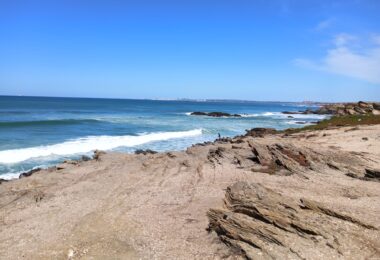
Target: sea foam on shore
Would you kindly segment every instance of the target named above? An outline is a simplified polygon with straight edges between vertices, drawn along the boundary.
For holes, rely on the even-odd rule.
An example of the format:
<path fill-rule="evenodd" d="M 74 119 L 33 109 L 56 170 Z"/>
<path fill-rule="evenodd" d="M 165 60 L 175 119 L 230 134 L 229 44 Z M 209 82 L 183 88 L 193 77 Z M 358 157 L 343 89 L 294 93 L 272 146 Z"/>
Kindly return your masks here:
<path fill-rule="evenodd" d="M 0 151 L 0 163 L 8 164 L 21 162 L 32 158 L 56 155 L 67 155 L 91 152 L 96 149 L 105 150 L 110 150 L 122 146 L 127 147 L 131 147 L 154 141 L 161 141 L 178 138 L 190 137 L 200 135 L 202 134 L 202 129 L 193 129 L 195 130 L 172 132 L 160 132 L 134 136 L 129 135 L 119 136 L 91 136 L 72 140 L 57 144 L 42 146 L 18 149 Z"/>

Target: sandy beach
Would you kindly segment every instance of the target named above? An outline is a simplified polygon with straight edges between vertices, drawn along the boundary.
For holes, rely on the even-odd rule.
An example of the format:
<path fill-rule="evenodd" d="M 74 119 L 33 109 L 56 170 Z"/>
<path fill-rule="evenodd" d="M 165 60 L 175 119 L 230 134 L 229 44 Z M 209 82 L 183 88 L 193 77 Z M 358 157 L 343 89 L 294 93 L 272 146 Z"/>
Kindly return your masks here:
<path fill-rule="evenodd" d="M 327 258 L 375 259 L 380 257 L 379 231 L 380 199 L 379 179 L 368 174 L 367 170 L 380 169 L 380 125 L 365 126 L 343 127 L 327 130 L 289 134 L 269 134 L 262 136 L 242 136 L 206 144 L 195 145 L 182 152 L 146 154 L 98 153 L 95 159 L 89 161 L 67 162 L 50 169 L 36 172 L 32 176 L 13 181 L 3 182 L 0 186 L 0 257 L 6 259 L 230 259 L 250 258 L 315 259 Z M 244 204 L 244 199 L 230 204 L 235 192 L 245 194 L 247 188 L 265 198 L 254 204 L 256 214 L 248 214 L 252 208 Z M 241 205 L 240 210 L 230 205 Z M 278 205 L 288 205 L 280 209 Z M 261 231 L 255 233 L 250 228 Z"/>

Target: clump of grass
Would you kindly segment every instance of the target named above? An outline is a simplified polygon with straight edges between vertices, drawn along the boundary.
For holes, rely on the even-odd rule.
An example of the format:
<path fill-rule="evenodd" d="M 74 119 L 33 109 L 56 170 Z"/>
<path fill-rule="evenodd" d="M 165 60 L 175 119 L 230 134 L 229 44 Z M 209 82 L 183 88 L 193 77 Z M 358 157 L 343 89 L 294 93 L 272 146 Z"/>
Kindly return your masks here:
<path fill-rule="evenodd" d="M 322 130 L 335 127 L 349 126 L 368 125 L 380 124 L 380 115 L 377 115 L 370 114 L 366 115 L 354 115 L 338 116 L 334 116 L 328 119 L 323 120 L 319 122 L 315 125 L 312 125 L 301 128 L 290 128 L 283 131 L 284 133 L 288 133 L 288 134 L 301 132 L 305 131 Z"/>

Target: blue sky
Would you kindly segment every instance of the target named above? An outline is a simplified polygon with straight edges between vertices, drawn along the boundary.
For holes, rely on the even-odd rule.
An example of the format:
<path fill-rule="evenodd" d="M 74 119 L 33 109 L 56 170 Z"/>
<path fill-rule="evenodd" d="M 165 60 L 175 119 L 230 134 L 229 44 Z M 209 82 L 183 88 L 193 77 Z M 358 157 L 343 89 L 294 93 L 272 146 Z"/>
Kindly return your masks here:
<path fill-rule="evenodd" d="M 314 1 L 281 0 L 267 1 L 262 0 L 210 1 L 97 1 L 15 1 L 0 1 L 0 95 L 28 95 L 51 96 L 128 98 L 206 98 L 299 101 L 307 100 L 333 101 L 380 100 L 380 0 Z"/>

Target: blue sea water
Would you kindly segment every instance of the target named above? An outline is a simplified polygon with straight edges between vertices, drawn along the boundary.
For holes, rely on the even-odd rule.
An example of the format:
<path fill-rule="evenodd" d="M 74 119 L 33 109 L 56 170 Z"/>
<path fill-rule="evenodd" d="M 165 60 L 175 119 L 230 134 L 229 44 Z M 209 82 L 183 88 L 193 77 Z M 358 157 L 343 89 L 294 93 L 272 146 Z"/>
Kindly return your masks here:
<path fill-rule="evenodd" d="M 36 97 L 22 97 L 0 96 L 0 178 L 11 178 L 18 177 L 19 173 L 37 167 L 47 167 L 58 163 L 66 159 L 72 159 L 79 158 L 82 154 L 91 155 L 94 149 L 130 152 L 140 149 L 150 149 L 159 151 L 178 150 L 184 149 L 192 144 L 201 142 L 214 140 L 219 133 L 223 136 L 233 136 L 244 133 L 246 129 L 257 127 L 272 127 L 278 129 L 293 127 L 303 127 L 297 121 L 309 123 L 324 118 L 317 115 L 295 115 L 291 119 L 280 111 L 296 111 L 311 108 L 300 103 L 267 102 L 227 101 L 168 101 L 146 100 L 106 99 Z M 215 118 L 203 116 L 192 116 L 188 114 L 194 111 L 219 111 L 237 114 L 241 114 L 242 118 Z"/>

